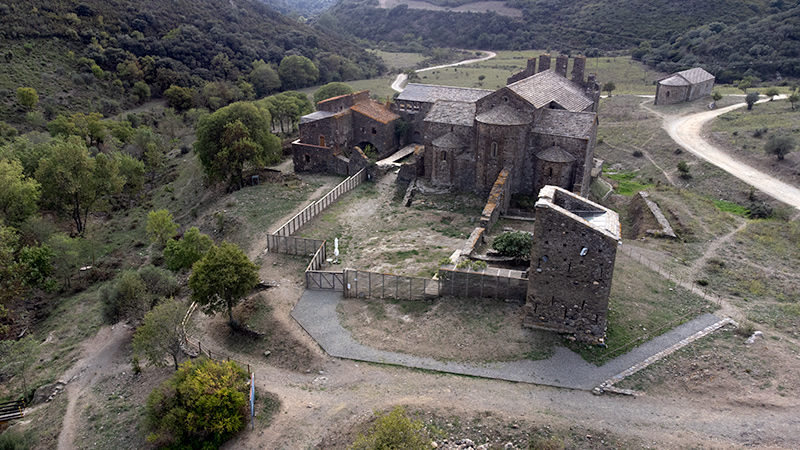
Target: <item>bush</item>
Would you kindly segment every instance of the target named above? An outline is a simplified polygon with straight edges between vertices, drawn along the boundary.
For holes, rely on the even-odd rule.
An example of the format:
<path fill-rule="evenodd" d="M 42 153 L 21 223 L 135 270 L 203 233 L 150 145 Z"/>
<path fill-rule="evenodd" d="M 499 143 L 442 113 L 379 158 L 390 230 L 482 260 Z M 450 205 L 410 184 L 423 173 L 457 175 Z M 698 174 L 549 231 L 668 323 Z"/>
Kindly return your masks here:
<path fill-rule="evenodd" d="M 421 420 L 412 420 L 406 414 L 405 408 L 398 406 L 388 413 L 379 414 L 375 422 L 366 433 L 359 435 L 349 450 L 425 450 L 431 448 L 429 434 Z"/>
<path fill-rule="evenodd" d="M 139 275 L 144 283 L 148 292 L 160 298 L 170 297 L 179 294 L 180 286 L 177 280 L 169 271 L 156 267 L 152 265 L 148 265 L 139 270 Z"/>
<path fill-rule="evenodd" d="M 181 365 L 177 372 L 148 395 L 146 410 L 146 422 L 151 432 L 146 439 L 161 447 L 171 449 L 198 449 L 207 450 L 216 449 L 244 427 L 247 421 L 247 412 L 248 374 L 233 362 L 217 362 L 206 358 L 196 363 L 189 361 Z"/>
<path fill-rule="evenodd" d="M 31 439 L 24 435 L 13 430 L 6 430 L 0 437 L 0 450 L 28 450 L 32 445 Z"/>
<path fill-rule="evenodd" d="M 778 160 L 783 160 L 786 155 L 794 150 L 796 146 L 795 140 L 792 136 L 788 135 L 774 136 L 774 135 L 769 138 L 765 144 L 764 148 L 766 155 L 775 155 Z"/>
<path fill-rule="evenodd" d="M 513 232 L 506 232 L 497 237 L 492 244 L 492 248 L 496 250 L 502 255 L 520 259 L 529 259 L 532 245 L 531 237 L 528 233 L 519 231 Z"/>
<path fill-rule="evenodd" d="M 211 238 L 204 234 L 200 233 L 196 227 L 191 227 L 178 242 L 173 239 L 168 241 L 164 253 L 166 267 L 170 270 L 175 271 L 191 268 L 193 264 L 201 259 L 213 245 Z"/>
<path fill-rule="evenodd" d="M 144 267 L 138 272 L 130 270 L 122 272 L 113 283 L 107 284 L 100 289 L 99 294 L 103 309 L 104 318 L 110 323 L 115 323 L 121 320 L 141 321 L 145 314 L 160 300 L 178 294 L 179 286 L 177 281 L 170 273 L 165 270 L 150 265 Z"/>

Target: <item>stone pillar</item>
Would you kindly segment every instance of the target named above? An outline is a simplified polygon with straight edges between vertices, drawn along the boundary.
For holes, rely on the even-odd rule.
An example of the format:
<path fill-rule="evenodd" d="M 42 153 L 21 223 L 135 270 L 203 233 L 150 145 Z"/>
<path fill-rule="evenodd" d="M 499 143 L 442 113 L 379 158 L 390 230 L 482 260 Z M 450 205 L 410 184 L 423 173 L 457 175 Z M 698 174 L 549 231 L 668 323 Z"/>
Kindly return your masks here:
<path fill-rule="evenodd" d="M 556 73 L 566 78 L 567 74 L 567 70 L 569 58 L 567 55 L 561 54 L 556 58 L 556 65 L 555 69 Z"/>
<path fill-rule="evenodd" d="M 527 62 L 527 66 L 525 72 L 526 74 L 531 75 L 535 74 L 536 72 L 536 58 L 529 58 Z"/>
<path fill-rule="evenodd" d="M 538 72 L 542 72 L 550 69 L 551 60 L 551 56 L 548 54 L 543 54 L 539 56 L 539 67 Z"/>
<path fill-rule="evenodd" d="M 586 61 L 586 57 L 582 55 L 579 55 L 574 58 L 573 63 L 572 77 L 572 81 L 583 85 L 583 80 Z"/>

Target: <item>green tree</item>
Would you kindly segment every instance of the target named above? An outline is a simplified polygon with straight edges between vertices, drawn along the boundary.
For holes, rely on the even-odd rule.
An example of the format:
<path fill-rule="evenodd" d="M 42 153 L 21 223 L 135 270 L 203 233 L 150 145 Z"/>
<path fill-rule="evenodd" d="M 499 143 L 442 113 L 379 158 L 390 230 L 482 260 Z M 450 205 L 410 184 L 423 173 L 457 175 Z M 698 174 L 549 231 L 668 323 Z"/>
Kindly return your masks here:
<path fill-rule="evenodd" d="M 131 93 L 136 99 L 137 102 L 143 102 L 149 99 L 151 95 L 151 90 L 148 84 L 143 81 L 137 81 L 133 86 Z"/>
<path fill-rule="evenodd" d="M 759 97 L 759 93 L 757 92 L 749 92 L 745 97 L 745 101 L 747 105 L 747 110 L 752 110 L 753 105 L 758 101 Z"/>
<path fill-rule="evenodd" d="M 17 262 L 15 255 L 18 245 L 18 237 L 14 229 L 4 226 L 0 222 L 0 334 L 5 333 L 8 328 L 6 321 L 8 317 L 11 313 L 8 308 L 11 303 L 19 299 L 26 291 L 24 283 L 24 267 Z"/>
<path fill-rule="evenodd" d="M 234 324 L 232 308 L 247 294 L 253 289 L 258 282 L 258 267 L 250 261 L 244 253 L 234 244 L 224 242 L 217 246 L 212 247 L 203 258 L 195 263 L 188 283 L 192 292 L 191 296 L 192 300 L 202 305 L 205 312 L 214 313 L 226 309 L 228 314 L 229 323 Z"/>
<path fill-rule="evenodd" d="M 126 151 L 135 157 L 137 157 L 143 161 L 145 165 L 145 171 L 150 179 L 153 180 L 163 167 L 166 161 L 166 154 L 168 146 L 163 137 L 157 133 L 151 128 L 145 125 L 140 125 L 134 132 L 130 138 Z"/>
<path fill-rule="evenodd" d="M 115 159 L 101 153 L 91 158 L 85 145 L 73 137 L 64 141 L 60 141 L 54 146 L 52 155 L 42 159 L 36 172 L 36 177 L 42 187 L 42 201 L 56 211 L 69 214 L 73 220 L 79 235 L 84 235 L 89 212 L 103 208 L 109 196 L 120 193 L 126 180 L 119 174 L 119 164 Z"/>
<path fill-rule="evenodd" d="M 54 255 L 52 259 L 53 271 L 56 277 L 63 280 L 63 286 L 71 287 L 71 275 L 78 269 L 81 253 L 81 241 L 76 238 L 72 238 L 62 233 L 55 233 L 48 239 L 47 244 L 53 251 Z"/>
<path fill-rule="evenodd" d="M 292 131 L 303 115 L 313 112 L 313 107 L 307 96 L 302 93 L 294 91 L 287 91 L 266 98 L 257 102 L 258 107 L 263 107 L 269 111 L 271 120 L 271 125 L 272 129 L 276 129 L 280 127 L 281 132 L 285 132 Z"/>
<path fill-rule="evenodd" d="M 405 409 L 401 406 L 397 406 L 390 412 L 378 415 L 377 419 L 367 432 L 359 435 L 354 443 L 347 450 L 423 450 L 431 448 L 431 440 L 428 432 L 422 420 L 413 420 L 407 416 Z"/>
<path fill-rule="evenodd" d="M 736 83 L 736 87 L 741 90 L 743 93 L 747 94 L 747 90 L 752 87 L 753 87 L 756 82 L 755 77 L 751 76 L 746 76 L 740 80 Z"/>
<path fill-rule="evenodd" d="M 98 145 L 104 141 L 107 135 L 107 131 L 102 114 L 95 112 L 87 115 L 82 113 L 75 113 L 68 117 L 64 115 L 60 115 L 55 119 L 47 124 L 47 128 L 52 137 L 58 137 L 67 138 L 70 136 L 78 136 L 86 140 L 89 146 Z"/>
<path fill-rule="evenodd" d="M 687 179 L 691 178 L 690 169 L 690 168 L 686 161 L 682 160 L 678 162 L 676 167 L 680 174 L 681 179 L 682 178 Z"/>
<path fill-rule="evenodd" d="M 718 91 L 713 91 L 711 95 L 713 101 L 712 106 L 712 107 L 716 107 L 716 102 L 722 99 L 723 95 Z"/>
<path fill-rule="evenodd" d="M 204 359 L 196 363 L 188 361 L 180 366 L 178 371 L 169 379 L 152 391 L 147 400 L 146 411 L 146 421 L 148 428 L 153 431 L 146 439 L 158 446 L 174 449 L 186 449 L 209 450 L 216 449 L 245 426 L 247 415 L 248 374 L 232 362 L 218 362 L 208 359 Z"/>
<path fill-rule="evenodd" d="M 138 323 L 150 309 L 152 301 L 147 291 L 147 287 L 139 274 L 132 270 L 126 270 L 119 275 L 113 284 L 106 285 L 100 290 L 99 295 L 103 308 L 103 314 L 108 323 L 115 323 L 121 320 L 131 320 Z"/>
<path fill-rule="evenodd" d="M 166 299 L 147 313 L 141 326 L 137 328 L 133 338 L 133 347 L 134 353 L 145 357 L 151 365 L 158 367 L 164 367 L 165 356 L 171 356 L 176 372 L 179 368 L 178 359 L 182 353 L 182 345 L 184 334 L 182 323 L 187 311 L 186 306 L 172 299 Z"/>
<path fill-rule="evenodd" d="M 218 110 L 212 114 L 201 118 L 197 127 L 195 148 L 206 175 L 211 181 L 221 181 L 227 179 L 231 185 L 242 186 L 242 172 L 249 166 L 257 166 L 277 162 L 280 158 L 280 140 L 270 133 L 270 113 L 265 109 L 256 107 L 252 102 L 237 102 Z"/>
<path fill-rule="evenodd" d="M 316 82 L 319 76 L 319 71 L 312 61 L 305 57 L 297 55 L 290 55 L 283 58 L 278 69 L 278 73 L 284 89 L 297 89 L 312 85 Z"/>
<path fill-rule="evenodd" d="M 248 80 L 252 85 L 255 91 L 256 96 L 260 98 L 278 90 L 281 86 L 281 80 L 277 72 L 268 64 L 262 60 L 257 60 L 252 63 L 252 69 L 248 76 Z"/>
<path fill-rule="evenodd" d="M 156 211 L 150 211 L 148 214 L 148 219 L 146 227 L 146 233 L 151 242 L 157 243 L 160 247 L 164 247 L 169 239 L 172 238 L 179 227 L 179 225 L 173 221 L 173 216 L 167 209 L 161 209 Z"/>
<path fill-rule="evenodd" d="M 769 99 L 771 102 L 773 99 L 773 97 L 777 96 L 780 94 L 779 90 L 775 87 L 770 87 L 765 90 L 764 96 L 765 95 L 770 98 Z"/>
<path fill-rule="evenodd" d="M 765 144 L 764 148 L 766 155 L 775 155 L 778 160 L 783 160 L 786 155 L 794 150 L 796 146 L 796 143 L 793 137 L 789 135 L 774 136 L 774 135 L 769 138 Z"/>
<path fill-rule="evenodd" d="M 112 156 L 117 159 L 119 164 L 119 172 L 121 176 L 125 178 L 125 182 L 122 193 L 130 199 L 134 199 L 140 193 L 144 186 L 145 180 L 145 167 L 144 163 L 129 155 L 124 153 L 116 153 Z"/>
<path fill-rule="evenodd" d="M 193 107 L 193 92 L 191 88 L 187 88 L 173 85 L 164 91 L 164 96 L 167 100 L 170 107 L 178 111 L 182 111 L 187 110 Z"/>
<path fill-rule="evenodd" d="M 787 101 L 790 102 L 792 110 L 796 109 L 795 108 L 795 104 L 799 102 L 800 102 L 800 93 L 797 89 L 788 96 Z"/>
<path fill-rule="evenodd" d="M 529 259 L 532 247 L 531 237 L 528 233 L 519 231 L 513 232 L 505 232 L 496 238 L 492 243 L 492 247 L 502 255 L 519 259 Z"/>
<path fill-rule="evenodd" d="M 353 88 L 348 84 L 341 82 L 331 82 L 318 89 L 314 94 L 314 103 L 317 104 L 324 100 L 335 97 L 354 93 Z"/>
<path fill-rule="evenodd" d="M 213 246 L 213 242 L 209 236 L 201 233 L 196 227 L 191 227 L 183 236 L 180 240 L 176 240 L 172 239 L 167 242 L 164 252 L 165 264 L 168 269 L 174 271 L 191 268 L 195 262 L 199 261 Z"/>
<path fill-rule="evenodd" d="M 31 335 L 29 335 L 19 340 L 6 340 L 0 341 L 0 354 L 4 367 L 9 370 L 13 376 L 18 377 L 22 385 L 23 398 L 29 401 L 28 385 L 31 375 L 31 370 L 38 361 L 38 357 L 40 350 L 39 345 Z"/>
<path fill-rule="evenodd" d="M 617 88 L 613 82 L 608 82 L 603 84 L 602 89 L 602 90 L 607 92 L 608 94 L 608 98 L 612 96 L 611 92 Z"/>
<path fill-rule="evenodd" d="M 22 164 L 16 160 L 0 159 L 0 222 L 4 221 L 9 224 L 19 224 L 36 211 L 40 193 L 40 184 L 34 179 L 24 176 Z"/>
<path fill-rule="evenodd" d="M 34 88 L 28 87 L 19 87 L 16 91 L 17 100 L 22 106 L 30 111 L 33 111 L 39 103 L 39 98 L 37 92 Z"/>

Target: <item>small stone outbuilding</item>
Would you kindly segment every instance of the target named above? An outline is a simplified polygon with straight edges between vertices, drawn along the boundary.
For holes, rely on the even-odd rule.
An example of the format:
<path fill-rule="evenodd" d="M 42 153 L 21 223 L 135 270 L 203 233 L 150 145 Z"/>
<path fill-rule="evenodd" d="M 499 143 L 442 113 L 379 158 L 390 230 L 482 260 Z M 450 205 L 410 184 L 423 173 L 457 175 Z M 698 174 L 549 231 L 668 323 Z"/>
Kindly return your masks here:
<path fill-rule="evenodd" d="M 655 100 L 654 105 L 666 105 L 695 100 L 710 95 L 714 86 L 715 76 L 701 68 L 694 68 L 679 72 L 658 80 Z"/>

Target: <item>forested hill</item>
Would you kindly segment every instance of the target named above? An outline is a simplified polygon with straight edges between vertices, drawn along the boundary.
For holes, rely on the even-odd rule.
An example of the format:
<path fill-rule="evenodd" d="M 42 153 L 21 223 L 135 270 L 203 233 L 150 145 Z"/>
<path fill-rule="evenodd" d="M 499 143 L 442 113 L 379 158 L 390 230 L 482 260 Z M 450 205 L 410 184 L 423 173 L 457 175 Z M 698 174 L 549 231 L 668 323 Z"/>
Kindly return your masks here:
<path fill-rule="evenodd" d="M 296 15 L 311 16 L 316 15 L 336 4 L 337 0 L 262 0 L 274 9 L 286 15 Z"/>
<path fill-rule="evenodd" d="M 172 84 L 189 85 L 251 71 L 252 62 L 260 59 L 277 65 L 286 54 L 296 54 L 313 60 L 319 67 L 321 81 L 360 79 L 377 75 L 383 68 L 380 61 L 357 46 L 283 16 L 259 0 L 137 0 L 0 0 L 0 38 L 4 41 L 31 41 L 34 45 L 37 39 L 56 38 L 79 50 L 76 54 L 93 59 L 102 70 L 115 71 L 120 63 L 133 61 L 140 65 L 144 57 L 152 57 L 153 70 L 162 72 L 156 87 L 165 88 Z"/>

